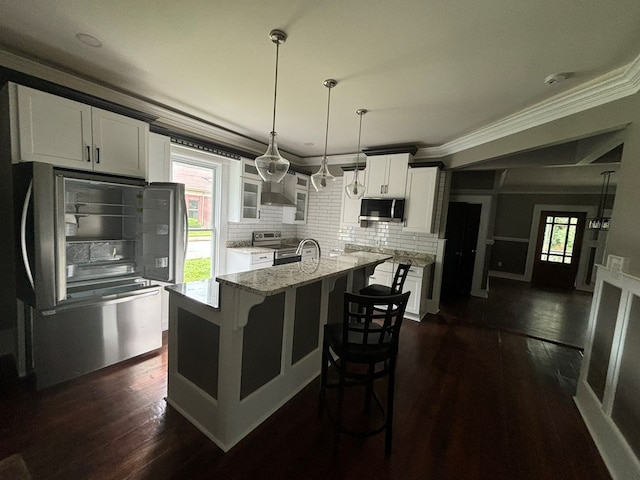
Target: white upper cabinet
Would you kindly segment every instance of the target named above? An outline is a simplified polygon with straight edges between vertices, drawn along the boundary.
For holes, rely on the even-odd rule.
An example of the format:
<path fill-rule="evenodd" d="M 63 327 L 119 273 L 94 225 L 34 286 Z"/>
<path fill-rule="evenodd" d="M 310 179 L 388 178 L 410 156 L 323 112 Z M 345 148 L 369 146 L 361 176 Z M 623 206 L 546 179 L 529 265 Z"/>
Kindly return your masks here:
<path fill-rule="evenodd" d="M 295 173 L 286 175 L 284 180 L 284 195 L 295 203 L 295 207 L 283 207 L 283 223 L 288 224 L 306 224 L 307 220 L 310 176 L 297 172 Z"/>
<path fill-rule="evenodd" d="M 242 171 L 241 175 L 245 178 L 249 178 L 257 180 L 262 180 L 259 174 L 254 160 L 243 158 L 242 161 Z"/>
<path fill-rule="evenodd" d="M 408 163 L 410 157 L 410 153 L 399 153 L 399 154 L 367 156 L 367 169 L 366 196 L 372 198 L 376 197 L 403 198 L 405 194 L 406 176 Z"/>
<path fill-rule="evenodd" d="M 170 154 L 171 142 L 169 136 L 162 135 L 155 133 L 149 133 L 149 144 L 147 178 L 147 182 L 167 182 L 171 181 L 170 174 Z"/>
<path fill-rule="evenodd" d="M 260 223 L 261 205 L 260 201 L 262 192 L 262 181 L 253 177 L 251 174 L 245 175 L 244 172 L 245 166 L 249 165 L 254 162 L 246 159 L 239 161 L 231 161 L 229 164 L 228 215 L 228 220 L 232 222 L 247 223 Z"/>
<path fill-rule="evenodd" d="M 92 146 L 91 117 L 91 107 L 87 105 L 22 86 L 17 86 L 18 110 L 18 125 L 20 153 L 19 160 L 44 162 L 66 167 L 87 169 L 85 163 L 90 162 L 86 146 Z"/>
<path fill-rule="evenodd" d="M 355 174 L 355 170 L 350 171 L 344 171 L 343 181 L 341 215 L 341 223 L 346 224 L 359 225 L 360 205 L 362 200 L 358 199 L 352 199 L 346 194 L 345 187 L 353 181 Z M 363 183 L 363 185 L 367 185 L 365 171 L 360 170 L 359 175 L 359 182 Z M 364 193 L 368 196 L 368 191 Z"/>
<path fill-rule="evenodd" d="M 92 107 L 93 159 L 93 170 L 102 172 L 145 178 L 148 140 L 148 125 L 144 122 L 111 112 Z"/>
<path fill-rule="evenodd" d="M 241 180 L 241 203 L 240 214 L 241 216 L 238 221 L 243 222 L 252 223 L 259 222 L 260 218 L 260 201 L 262 190 L 262 181 L 243 177 Z"/>
<path fill-rule="evenodd" d="M 439 174 L 440 170 L 437 166 L 426 166 L 422 167 L 408 168 L 405 201 L 405 216 L 406 220 L 403 230 L 413 232 L 430 233 L 434 233 L 434 222 L 437 199 Z"/>
<path fill-rule="evenodd" d="M 145 177 L 146 169 L 148 134 L 148 125 L 144 122 L 83 104 L 78 102 L 22 86 L 17 86 L 17 103 L 19 158 L 15 161 L 38 161 L 71 168 L 111 173 L 128 176 Z"/>

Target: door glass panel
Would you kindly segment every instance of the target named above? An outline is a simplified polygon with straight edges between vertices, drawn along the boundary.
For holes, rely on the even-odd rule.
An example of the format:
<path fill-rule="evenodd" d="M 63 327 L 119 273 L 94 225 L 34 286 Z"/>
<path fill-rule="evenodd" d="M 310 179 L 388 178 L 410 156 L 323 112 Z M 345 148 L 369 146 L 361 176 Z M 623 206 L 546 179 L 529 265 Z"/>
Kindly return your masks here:
<path fill-rule="evenodd" d="M 172 164 L 172 181 L 185 184 L 185 194 L 188 212 L 188 245 L 184 268 L 184 282 L 207 279 L 213 277 L 214 267 L 212 260 L 215 244 L 215 223 L 216 209 L 214 192 L 216 183 L 216 165 L 209 166 L 201 165 L 196 162 L 192 164 L 186 159 L 180 161 L 173 159 Z"/>
<path fill-rule="evenodd" d="M 577 231 L 578 217 L 556 216 L 547 215 L 545 223 L 544 238 L 540 256 L 540 261 L 569 264 L 572 264 L 574 243 Z"/>

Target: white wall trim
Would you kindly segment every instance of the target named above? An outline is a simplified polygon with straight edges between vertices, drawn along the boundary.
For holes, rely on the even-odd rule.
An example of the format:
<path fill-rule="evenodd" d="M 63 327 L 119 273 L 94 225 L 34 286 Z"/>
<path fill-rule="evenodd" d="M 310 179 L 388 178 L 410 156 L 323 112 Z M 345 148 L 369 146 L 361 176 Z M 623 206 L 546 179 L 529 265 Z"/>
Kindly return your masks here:
<path fill-rule="evenodd" d="M 489 277 L 509 279 L 510 280 L 515 280 L 524 282 L 528 281 L 523 274 L 518 274 L 493 270 L 489 270 Z"/>
<path fill-rule="evenodd" d="M 222 145 L 239 148 L 258 154 L 262 154 L 268 145 L 234 132 L 218 127 L 204 119 L 199 119 L 170 107 L 159 104 L 130 92 L 119 91 L 116 87 L 99 83 L 99 82 L 84 78 L 75 73 L 66 71 L 16 54 L 0 48 L 0 65 L 69 88 L 157 117 L 154 125 L 163 126 L 173 130 L 181 130 L 197 136 L 202 136 Z M 300 163 L 300 158 L 281 149 L 280 153 L 285 157 L 295 163 Z"/>
<path fill-rule="evenodd" d="M 637 93 L 640 88 L 640 56 L 637 56 L 631 63 L 575 88 L 568 92 L 564 93 L 518 112 L 438 147 L 428 147 L 419 149 L 416 158 L 440 158 L 544 124 Z"/>
<path fill-rule="evenodd" d="M 427 299 L 427 305 L 426 307 L 427 313 L 436 314 L 439 312 L 440 297 L 442 281 L 442 273 L 446 240 L 447 239 L 437 239 L 437 249 L 436 258 L 434 266 L 433 285 L 430 298 Z"/>
<path fill-rule="evenodd" d="M 635 94 L 640 90 L 640 55 L 632 62 L 573 89 L 515 113 L 451 141 L 440 146 L 419 148 L 414 159 L 438 159 L 550 122 Z M 355 153 L 331 156 L 328 164 L 337 164 L 354 163 Z M 319 165 L 322 157 L 308 157 L 301 160 L 304 165 Z"/>
<path fill-rule="evenodd" d="M 541 211 L 560 211 L 585 212 L 588 218 L 596 215 L 596 206 L 566 205 L 557 205 L 535 204 L 531 224 L 529 245 L 527 253 L 525 272 L 525 281 L 530 282 L 532 278 L 533 268 Z M 590 243 L 586 237 L 586 230 L 583 239 L 578 269 L 576 276 L 576 288 L 580 290 L 588 290 L 587 286 L 584 282 L 587 270 L 588 254 L 588 250 L 590 247 Z"/>
<path fill-rule="evenodd" d="M 640 90 L 640 55 L 630 63 L 566 92 L 527 108 L 439 146 L 420 148 L 415 156 L 416 159 L 440 158 L 492 141 L 634 94 Z M 208 123 L 206 120 L 195 118 L 186 114 L 127 92 L 118 91 L 113 87 L 99 83 L 16 54 L 0 48 L 0 64 L 7 67 L 132 108 L 139 110 L 157 117 L 155 124 L 180 129 L 209 138 L 218 143 L 240 147 L 259 155 L 266 148 L 265 144 Z M 319 165 L 321 157 L 302 158 L 281 150 L 282 155 L 300 165 Z M 355 152 L 330 156 L 329 164 L 350 164 L 355 162 Z"/>

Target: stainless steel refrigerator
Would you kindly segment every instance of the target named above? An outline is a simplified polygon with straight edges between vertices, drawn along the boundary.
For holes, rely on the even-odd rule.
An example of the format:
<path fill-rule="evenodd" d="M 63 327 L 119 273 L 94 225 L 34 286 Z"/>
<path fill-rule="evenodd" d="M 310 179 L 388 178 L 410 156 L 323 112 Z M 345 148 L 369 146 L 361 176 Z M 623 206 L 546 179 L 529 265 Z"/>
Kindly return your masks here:
<path fill-rule="evenodd" d="M 146 183 L 139 179 L 100 175 L 62 169 L 44 163 L 23 163 L 13 165 L 14 215 L 19 238 L 17 242 L 16 288 L 18 297 L 25 305 L 22 360 L 28 373 L 33 373 L 38 390 L 159 348 L 162 343 L 160 286 L 152 284 L 154 280 L 173 283 L 181 283 L 187 236 L 184 185 L 175 183 Z"/>

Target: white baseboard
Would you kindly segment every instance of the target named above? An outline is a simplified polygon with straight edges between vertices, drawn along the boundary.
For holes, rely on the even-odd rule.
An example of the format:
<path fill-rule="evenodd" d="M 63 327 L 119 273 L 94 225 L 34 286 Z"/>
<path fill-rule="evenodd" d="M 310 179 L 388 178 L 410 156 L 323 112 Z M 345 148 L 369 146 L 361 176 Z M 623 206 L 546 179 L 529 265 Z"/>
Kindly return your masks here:
<path fill-rule="evenodd" d="M 490 278 L 491 277 L 508 279 L 526 282 L 529 282 L 524 274 L 517 274 L 506 272 L 496 271 L 490 270 L 488 274 Z"/>

